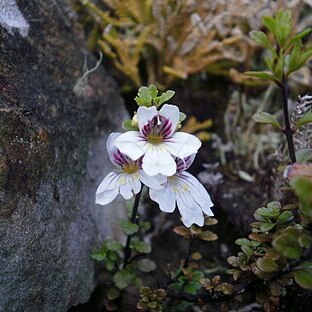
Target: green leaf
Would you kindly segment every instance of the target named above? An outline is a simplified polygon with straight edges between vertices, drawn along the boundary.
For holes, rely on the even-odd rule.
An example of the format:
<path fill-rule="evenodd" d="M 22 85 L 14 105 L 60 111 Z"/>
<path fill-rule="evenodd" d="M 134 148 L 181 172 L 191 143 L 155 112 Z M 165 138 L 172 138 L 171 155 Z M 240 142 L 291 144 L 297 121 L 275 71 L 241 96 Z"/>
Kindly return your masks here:
<path fill-rule="evenodd" d="M 274 75 L 275 75 L 278 80 L 281 80 L 282 77 L 284 72 L 284 56 L 285 55 L 281 54 L 278 59 L 275 67 L 273 70 Z"/>
<path fill-rule="evenodd" d="M 299 238 L 298 241 L 301 247 L 308 249 L 310 246 L 312 242 L 312 237 L 310 235 L 306 234 L 302 234 Z"/>
<path fill-rule="evenodd" d="M 116 299 L 120 297 L 120 293 L 118 289 L 114 287 L 112 287 L 108 289 L 107 294 L 107 298 L 111 301 Z"/>
<path fill-rule="evenodd" d="M 149 89 L 149 92 L 152 97 L 153 98 L 157 97 L 158 93 L 157 87 L 155 85 L 151 84 L 148 89 Z"/>
<path fill-rule="evenodd" d="M 311 47 L 307 49 L 302 53 L 301 52 L 298 68 L 301 68 L 312 56 L 312 47 Z"/>
<path fill-rule="evenodd" d="M 283 212 L 279 215 L 277 219 L 278 219 L 278 223 L 280 224 L 288 222 L 294 219 L 293 213 L 290 211 L 285 211 Z"/>
<path fill-rule="evenodd" d="M 244 75 L 256 78 L 268 80 L 274 80 L 274 77 L 270 73 L 262 71 L 248 71 L 244 73 Z"/>
<path fill-rule="evenodd" d="M 252 117 L 254 121 L 258 123 L 269 124 L 279 129 L 281 129 L 281 126 L 274 115 L 272 115 L 266 112 L 259 112 L 261 113 L 257 113 Z"/>
<path fill-rule="evenodd" d="M 312 122 L 312 111 L 310 111 L 308 112 L 296 122 L 296 128 L 298 128 L 304 125 Z"/>
<path fill-rule="evenodd" d="M 303 177 L 298 177 L 293 180 L 292 185 L 295 190 L 297 196 L 299 197 L 300 201 L 311 205 L 310 208 L 311 211 L 312 209 L 312 183 L 310 180 Z M 312 210 L 311 212 L 311 218 L 312 216 Z"/>
<path fill-rule="evenodd" d="M 134 100 L 135 100 L 138 106 L 145 106 L 149 107 L 152 106 L 152 102 L 153 98 L 148 87 L 143 86 L 139 88 L 138 93 Z"/>
<path fill-rule="evenodd" d="M 113 276 L 113 280 L 115 284 L 118 289 L 123 289 L 130 285 L 133 277 L 133 273 L 127 269 L 123 269 L 119 271 Z"/>
<path fill-rule="evenodd" d="M 290 46 L 296 42 L 298 40 L 300 40 L 307 35 L 312 31 L 312 28 L 310 27 L 300 32 L 291 38 L 290 42 L 289 42 L 288 46 Z"/>
<path fill-rule="evenodd" d="M 142 259 L 138 261 L 137 260 L 136 265 L 137 267 L 140 271 L 148 273 L 149 272 L 153 271 L 157 268 L 155 262 L 149 259 Z"/>
<path fill-rule="evenodd" d="M 155 102 L 157 107 L 161 106 L 162 104 L 166 102 L 170 99 L 175 95 L 175 91 L 171 90 L 169 90 L 167 91 L 163 93 L 162 93 L 160 97 L 155 98 Z"/>
<path fill-rule="evenodd" d="M 257 43 L 268 49 L 272 49 L 272 46 L 267 36 L 264 32 L 260 31 L 252 30 L 254 31 L 249 32 L 249 36 Z"/>
<path fill-rule="evenodd" d="M 242 246 L 251 246 L 251 241 L 249 239 L 243 238 L 239 238 L 241 239 L 237 239 L 235 242 L 235 244 Z"/>
<path fill-rule="evenodd" d="M 138 128 L 133 126 L 132 125 L 132 121 L 130 120 L 125 120 L 124 122 L 123 120 L 122 127 L 124 130 L 133 131 L 138 131 Z"/>
<path fill-rule="evenodd" d="M 151 225 L 151 223 L 147 221 L 142 221 L 140 222 L 139 223 L 139 228 L 140 228 L 146 231 L 150 229 Z"/>
<path fill-rule="evenodd" d="M 253 254 L 253 249 L 251 247 L 247 246 L 241 246 L 242 251 L 248 256 L 251 257 Z"/>
<path fill-rule="evenodd" d="M 184 290 L 188 293 L 192 294 L 196 294 L 197 292 L 201 287 L 200 283 L 198 282 L 192 281 L 190 282 L 189 282 L 185 285 Z"/>
<path fill-rule="evenodd" d="M 294 272 L 294 278 L 297 284 L 299 284 L 302 288 L 307 289 L 312 289 L 312 262 L 305 262 L 305 263 L 299 266 Z"/>
<path fill-rule="evenodd" d="M 258 258 L 256 262 L 257 267 L 262 271 L 268 273 L 270 273 L 276 271 L 278 268 L 278 266 L 275 261 L 268 257 L 264 257 L 262 258 Z"/>
<path fill-rule="evenodd" d="M 292 25 L 291 20 L 291 16 L 292 14 L 290 10 L 280 10 L 277 15 L 276 18 L 275 35 L 276 39 L 279 44 L 280 48 L 285 48 L 285 46 L 286 42 L 290 35 Z"/>
<path fill-rule="evenodd" d="M 151 251 L 151 246 L 148 244 L 144 242 L 133 240 L 132 239 L 131 246 L 131 247 L 137 251 L 137 252 L 142 253 L 150 253 Z"/>
<path fill-rule="evenodd" d="M 126 236 L 131 235 L 137 232 L 139 228 L 137 224 L 131 223 L 130 221 L 124 220 L 122 220 L 117 223 L 121 227 L 123 231 Z"/>
<path fill-rule="evenodd" d="M 302 250 L 299 244 L 297 237 L 289 233 L 282 233 L 276 238 L 274 240 L 272 244 L 279 252 L 283 254 L 286 258 L 295 259 L 301 256 L 302 254 Z"/>
<path fill-rule="evenodd" d="M 107 248 L 112 251 L 123 251 L 123 245 L 117 241 L 113 240 L 108 240 L 106 243 Z"/>
<path fill-rule="evenodd" d="M 260 228 L 261 232 L 267 232 L 274 228 L 275 224 L 273 223 L 261 223 Z"/>
<path fill-rule="evenodd" d="M 273 17 L 269 16 L 264 16 L 262 19 L 262 24 L 274 34 L 275 34 L 275 29 L 276 21 Z"/>
<path fill-rule="evenodd" d="M 182 112 L 180 112 L 179 121 L 180 123 L 184 121 L 186 119 L 187 115 Z"/>
<path fill-rule="evenodd" d="M 301 40 L 299 40 L 294 42 L 294 46 L 290 54 L 289 58 L 288 75 L 298 69 L 298 65 L 300 61 L 300 53 L 302 45 L 302 44 Z"/>

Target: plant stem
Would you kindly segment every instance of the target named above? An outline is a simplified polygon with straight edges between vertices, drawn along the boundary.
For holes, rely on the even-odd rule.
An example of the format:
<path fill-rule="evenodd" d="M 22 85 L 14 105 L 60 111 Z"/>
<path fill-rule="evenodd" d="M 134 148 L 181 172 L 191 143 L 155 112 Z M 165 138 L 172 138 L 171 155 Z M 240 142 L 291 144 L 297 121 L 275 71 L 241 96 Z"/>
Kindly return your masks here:
<path fill-rule="evenodd" d="M 183 266 L 183 268 L 187 268 L 189 264 L 190 256 L 191 258 L 192 249 L 194 241 L 193 237 L 191 235 L 189 244 L 188 248 L 188 250 Z"/>
<path fill-rule="evenodd" d="M 285 128 L 283 131 L 286 137 L 288 148 L 289 153 L 290 155 L 291 163 L 295 163 L 296 162 L 296 158 L 295 153 L 293 141 L 293 131 L 290 126 L 289 114 L 288 107 L 288 101 L 289 91 L 287 79 L 284 73 L 282 80 L 282 83 L 280 87 L 282 89 L 283 109 L 284 114 Z"/>
<path fill-rule="evenodd" d="M 137 194 L 136 194 L 131 217 L 130 222 L 133 223 L 137 223 L 138 221 L 137 216 L 139 204 L 141 196 L 142 190 Z M 128 235 L 127 237 L 124 254 L 124 260 L 123 267 L 125 267 L 129 262 L 129 260 L 131 256 L 131 250 L 130 246 L 133 235 Z"/>

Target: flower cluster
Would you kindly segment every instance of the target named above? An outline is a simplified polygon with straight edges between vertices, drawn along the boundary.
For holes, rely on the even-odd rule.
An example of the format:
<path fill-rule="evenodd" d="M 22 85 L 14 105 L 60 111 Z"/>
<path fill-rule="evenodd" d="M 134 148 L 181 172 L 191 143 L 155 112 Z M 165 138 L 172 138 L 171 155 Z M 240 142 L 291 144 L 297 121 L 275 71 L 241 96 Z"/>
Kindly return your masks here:
<path fill-rule="evenodd" d="M 159 204 L 160 209 L 165 212 L 173 212 L 177 204 L 184 224 L 189 227 L 194 223 L 200 226 L 204 225 L 204 217 L 203 213 L 209 216 L 213 215 L 211 208 L 213 204 L 206 190 L 194 176 L 185 171 L 192 163 L 201 144 L 198 138 L 190 134 L 178 131 L 180 120 L 180 113 L 177 106 L 166 104 L 158 111 L 155 106 L 150 107 L 140 106 L 136 116 L 138 127 L 138 131 L 128 131 L 122 134 L 113 132 L 109 137 L 107 143 L 107 150 L 111 161 L 115 166 L 115 170 L 107 175 L 96 190 L 96 203 L 103 205 L 110 203 L 120 193 L 126 200 L 139 193 L 143 184 L 149 187 L 149 194 L 151 199 Z"/>

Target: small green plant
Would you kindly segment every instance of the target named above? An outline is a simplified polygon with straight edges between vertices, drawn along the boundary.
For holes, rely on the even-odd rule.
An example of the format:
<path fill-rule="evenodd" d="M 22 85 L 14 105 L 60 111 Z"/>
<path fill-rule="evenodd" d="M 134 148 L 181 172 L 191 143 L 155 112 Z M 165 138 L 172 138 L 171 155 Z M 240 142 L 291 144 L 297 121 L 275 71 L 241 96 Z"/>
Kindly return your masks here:
<path fill-rule="evenodd" d="M 296 157 L 293 139 L 293 135 L 299 128 L 308 123 L 312 122 L 312 113 L 308 112 L 301 118 L 297 120 L 295 126 L 291 127 L 288 104 L 289 92 L 288 81 L 288 77 L 293 73 L 305 65 L 312 55 L 312 46 L 304 45 L 302 41 L 305 36 L 312 32 L 312 28 L 308 28 L 297 34 L 293 34 L 293 24 L 291 11 L 287 10 L 280 10 L 275 17 L 265 16 L 262 20 L 262 24 L 267 30 L 267 34 L 262 31 L 254 31 L 250 32 L 250 36 L 255 42 L 264 47 L 267 51 L 267 55 L 265 61 L 268 71 L 250 71 L 245 73 L 246 75 L 257 78 L 272 81 L 282 90 L 282 102 L 284 117 L 284 125 L 282 126 L 274 115 L 266 112 L 260 112 L 254 115 L 253 119 L 259 123 L 269 124 L 283 132 L 286 137 L 290 158 L 292 163 L 296 162 Z"/>

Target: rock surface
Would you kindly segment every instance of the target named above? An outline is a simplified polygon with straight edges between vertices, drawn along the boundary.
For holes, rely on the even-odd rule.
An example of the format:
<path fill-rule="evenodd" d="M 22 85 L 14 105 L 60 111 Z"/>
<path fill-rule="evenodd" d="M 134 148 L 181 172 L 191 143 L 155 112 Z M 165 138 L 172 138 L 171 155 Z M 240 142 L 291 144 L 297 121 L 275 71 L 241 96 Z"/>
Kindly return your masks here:
<path fill-rule="evenodd" d="M 0 271 L 0 311 L 41 311 L 65 311 L 71 306 L 87 301 L 95 285 L 94 274 L 94 264 L 90 258 L 91 249 L 98 246 L 105 237 L 114 235 L 113 220 L 123 213 L 122 200 L 111 206 L 103 207 L 94 205 L 94 196 L 97 185 L 111 167 L 105 149 L 105 143 L 108 133 L 119 127 L 126 114 L 121 98 L 116 91 L 117 87 L 102 67 L 88 76 L 88 80 L 81 83 L 78 92 L 74 93 L 73 88 L 80 77 L 86 53 L 82 33 L 68 4 L 62 0 L 50 0 L 17 1 L 7 0 L 0 3 Z M 89 68 L 97 62 L 89 56 Z"/>

